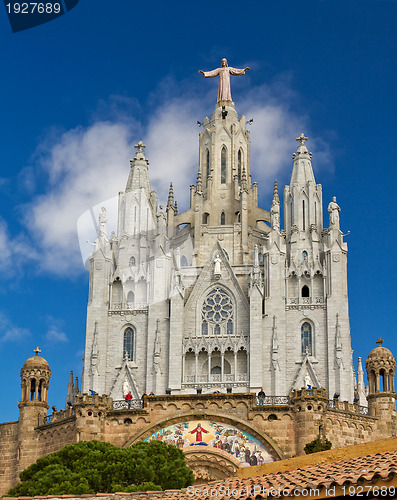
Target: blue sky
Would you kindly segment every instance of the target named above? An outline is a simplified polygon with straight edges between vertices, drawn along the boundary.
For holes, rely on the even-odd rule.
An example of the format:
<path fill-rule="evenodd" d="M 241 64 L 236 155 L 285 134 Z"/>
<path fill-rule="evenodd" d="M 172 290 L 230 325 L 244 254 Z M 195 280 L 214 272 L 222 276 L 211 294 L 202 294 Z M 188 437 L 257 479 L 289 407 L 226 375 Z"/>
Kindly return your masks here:
<path fill-rule="evenodd" d="M 20 389 L 19 369 L 37 344 L 53 370 L 48 403 L 64 407 L 69 370 L 80 376 L 84 343 L 88 277 L 81 259 L 76 226 L 79 215 L 124 190 L 134 145 L 140 138 L 146 143 L 153 185 L 164 203 L 169 180 L 173 180 L 179 207 L 186 207 L 189 187 L 196 175 L 199 130 L 195 122 L 212 113 L 216 98 L 217 81 L 204 79 L 197 71 L 217 68 L 223 56 L 235 67 L 251 66 L 252 72 L 232 80 L 232 95 L 238 112 L 255 119 L 251 127 L 253 180 L 259 180 L 260 205 L 269 209 L 274 176 L 281 186 L 289 182 L 297 137 L 303 130 L 308 137 L 317 182 L 322 183 L 324 205 L 335 195 L 341 208 L 341 228 L 347 235 L 351 331 L 355 365 L 359 356 L 366 357 L 380 334 L 386 345 L 397 354 L 395 327 L 394 208 L 396 177 L 395 156 L 397 96 L 396 89 L 397 0 L 320 0 L 265 2 L 134 2 L 130 0 L 83 0 L 65 16 L 39 27 L 12 34 L 4 8 L 0 8 L 0 144 L 0 341 L 2 389 L 1 421 L 17 420 Z"/>

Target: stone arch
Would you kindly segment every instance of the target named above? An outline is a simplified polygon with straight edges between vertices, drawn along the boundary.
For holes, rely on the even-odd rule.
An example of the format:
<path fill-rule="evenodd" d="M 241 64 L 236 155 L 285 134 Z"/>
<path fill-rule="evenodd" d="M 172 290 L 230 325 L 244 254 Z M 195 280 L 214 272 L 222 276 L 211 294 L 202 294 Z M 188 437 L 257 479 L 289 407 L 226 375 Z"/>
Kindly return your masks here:
<path fill-rule="evenodd" d="M 195 420 L 199 419 L 206 420 L 214 420 L 232 425 L 241 429 L 242 430 L 247 432 L 260 441 L 264 445 L 275 460 L 284 459 L 284 454 L 280 448 L 269 435 L 251 425 L 244 420 L 236 417 L 231 418 L 230 416 L 222 413 L 214 413 L 207 411 L 203 408 L 204 411 L 200 412 L 189 412 L 169 417 L 148 425 L 127 440 L 122 447 L 127 448 L 136 442 L 141 441 L 155 432 L 165 427 L 188 420 Z"/>

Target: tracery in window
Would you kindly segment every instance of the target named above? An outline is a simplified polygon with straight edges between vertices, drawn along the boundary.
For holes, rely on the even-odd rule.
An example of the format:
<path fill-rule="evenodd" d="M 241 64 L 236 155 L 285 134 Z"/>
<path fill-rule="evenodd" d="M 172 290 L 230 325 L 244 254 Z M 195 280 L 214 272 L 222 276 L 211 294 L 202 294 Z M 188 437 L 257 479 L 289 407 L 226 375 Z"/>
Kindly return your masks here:
<path fill-rule="evenodd" d="M 301 344 L 302 354 L 305 355 L 307 351 L 308 355 L 312 355 L 312 328 L 309 322 L 304 322 L 301 328 Z"/>
<path fill-rule="evenodd" d="M 224 335 L 228 334 L 232 335 L 234 330 L 234 309 L 232 300 L 229 294 L 224 289 L 217 287 L 210 292 L 205 299 L 202 308 L 202 335 Z"/>

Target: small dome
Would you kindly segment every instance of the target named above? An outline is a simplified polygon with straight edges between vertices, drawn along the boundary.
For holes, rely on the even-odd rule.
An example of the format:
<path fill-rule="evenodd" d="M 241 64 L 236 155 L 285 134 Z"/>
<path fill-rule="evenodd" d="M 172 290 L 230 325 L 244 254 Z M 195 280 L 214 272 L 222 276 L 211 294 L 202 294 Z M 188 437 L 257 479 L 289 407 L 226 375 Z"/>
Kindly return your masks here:
<path fill-rule="evenodd" d="M 383 341 L 379 338 L 377 342 L 378 343 L 378 347 L 374 348 L 369 354 L 367 360 L 381 360 L 379 359 L 388 360 L 394 360 L 394 356 L 390 350 L 382 346 Z"/>
<path fill-rule="evenodd" d="M 40 368 L 44 368 L 48 369 L 49 365 L 47 361 L 42 357 L 37 354 L 41 352 L 37 347 L 34 351 L 36 354 L 26 360 L 23 366 L 23 369 Z"/>

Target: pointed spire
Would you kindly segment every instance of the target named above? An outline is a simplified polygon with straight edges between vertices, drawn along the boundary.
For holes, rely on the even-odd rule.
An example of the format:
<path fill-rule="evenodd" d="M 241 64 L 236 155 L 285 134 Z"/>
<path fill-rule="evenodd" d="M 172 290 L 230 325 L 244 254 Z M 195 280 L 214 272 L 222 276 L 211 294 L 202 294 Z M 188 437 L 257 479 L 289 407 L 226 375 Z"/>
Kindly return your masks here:
<path fill-rule="evenodd" d="M 291 179 L 291 185 L 298 182 L 302 185 L 306 184 L 309 181 L 315 183 L 315 180 L 312 168 L 311 161 L 312 153 L 309 153 L 305 143 L 308 139 L 302 132 L 300 136 L 295 140 L 299 142 L 297 150 L 292 156 L 294 160 L 294 165 L 292 174 Z"/>
<path fill-rule="evenodd" d="M 126 187 L 126 192 L 144 188 L 149 199 L 151 190 L 148 172 L 148 165 L 149 163 L 145 156 L 143 149 L 147 147 L 140 141 L 134 146 L 137 150 L 134 156 L 133 160 L 130 161 L 130 166 L 131 168 L 129 176 Z"/>
<path fill-rule="evenodd" d="M 74 397 L 73 376 L 73 372 L 71 369 L 69 377 L 67 394 L 66 399 L 66 407 L 67 409 L 68 405 L 73 404 Z"/>
<path fill-rule="evenodd" d="M 173 207 L 174 203 L 174 199 L 173 186 L 171 181 L 170 185 L 168 199 L 167 206 L 167 210 L 172 207 Z"/>
<path fill-rule="evenodd" d="M 79 394 L 79 383 L 78 378 L 76 375 L 75 382 L 73 389 L 73 395 L 75 396 Z"/>
<path fill-rule="evenodd" d="M 277 179 L 275 179 L 274 183 L 273 200 L 274 201 L 278 203 L 280 203 L 279 194 L 278 190 Z"/>

